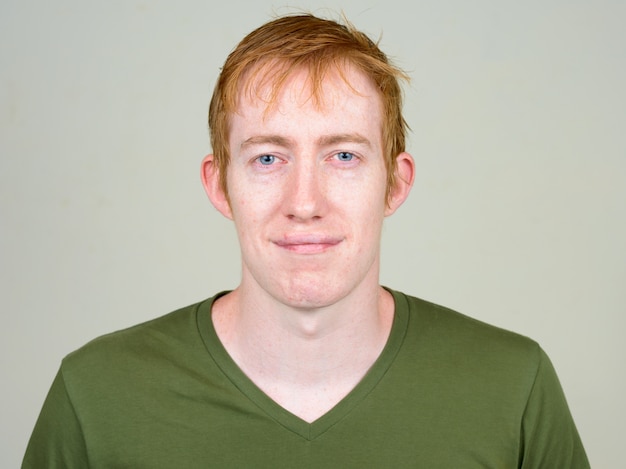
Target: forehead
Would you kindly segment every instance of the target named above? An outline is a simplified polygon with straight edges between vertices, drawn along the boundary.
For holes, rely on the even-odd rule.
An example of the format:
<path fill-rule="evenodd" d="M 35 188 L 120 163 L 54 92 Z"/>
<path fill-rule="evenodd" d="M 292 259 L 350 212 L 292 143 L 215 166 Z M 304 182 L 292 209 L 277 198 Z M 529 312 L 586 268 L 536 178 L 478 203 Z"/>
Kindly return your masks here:
<path fill-rule="evenodd" d="M 382 97 L 372 80 L 359 70 L 351 66 L 331 67 L 320 74 L 302 67 L 285 74 L 275 73 L 276 69 L 268 65 L 245 75 L 239 87 L 236 111 L 231 116 L 231 137 L 243 124 L 268 125 L 275 121 L 279 121 L 281 126 L 285 126 L 285 120 L 291 121 L 295 119 L 306 122 L 312 126 L 315 120 L 325 120 L 329 126 L 341 126 L 345 131 L 352 127 L 362 127 L 377 135 L 382 133 Z"/>

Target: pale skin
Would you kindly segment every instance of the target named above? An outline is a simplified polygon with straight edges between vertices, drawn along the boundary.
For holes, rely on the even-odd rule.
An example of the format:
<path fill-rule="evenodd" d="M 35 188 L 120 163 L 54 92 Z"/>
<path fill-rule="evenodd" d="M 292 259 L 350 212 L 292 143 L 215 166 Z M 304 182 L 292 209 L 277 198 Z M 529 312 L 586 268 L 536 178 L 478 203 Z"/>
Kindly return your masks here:
<path fill-rule="evenodd" d="M 408 153 L 397 154 L 397 183 L 386 201 L 386 170 L 383 158 L 381 100 L 372 83 L 360 72 L 348 67 L 343 71 L 351 87 L 335 72 L 325 77 L 321 106 L 311 99 L 305 71 L 294 73 L 281 91 L 275 106 L 267 109 L 267 103 L 258 97 L 242 96 L 237 113 L 232 116 L 229 141 L 231 157 L 227 175 L 228 199 L 220 186 L 213 154 L 203 160 L 202 175 L 204 187 L 213 205 L 236 224 L 242 255 L 242 277 L 239 287 L 213 304 L 212 317 L 218 336 L 233 359 L 250 379 L 278 404 L 303 420 L 311 423 L 330 410 L 358 384 L 384 348 L 393 321 L 394 305 L 391 295 L 379 285 L 380 236 L 384 218 L 394 213 L 407 197 L 414 178 L 414 161 Z"/>

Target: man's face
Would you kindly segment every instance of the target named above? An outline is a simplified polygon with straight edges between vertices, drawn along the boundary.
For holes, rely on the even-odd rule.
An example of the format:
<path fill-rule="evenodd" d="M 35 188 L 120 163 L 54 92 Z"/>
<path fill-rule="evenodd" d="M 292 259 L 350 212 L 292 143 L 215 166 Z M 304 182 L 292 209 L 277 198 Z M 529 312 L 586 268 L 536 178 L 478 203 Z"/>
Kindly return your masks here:
<path fill-rule="evenodd" d="M 238 112 L 232 116 L 229 141 L 231 156 L 227 177 L 230 205 L 225 214 L 234 220 L 239 238 L 243 262 L 242 285 L 293 307 L 314 308 L 333 304 L 360 288 L 370 288 L 378 283 L 380 235 L 384 217 L 396 208 L 386 204 L 386 171 L 383 159 L 381 101 L 377 91 L 367 78 L 359 72 L 349 68 L 343 71 L 350 86 L 336 73 L 329 73 L 325 79 L 319 104 L 312 96 L 305 71 L 293 74 L 269 109 L 261 87 L 261 96 L 242 96 Z"/>

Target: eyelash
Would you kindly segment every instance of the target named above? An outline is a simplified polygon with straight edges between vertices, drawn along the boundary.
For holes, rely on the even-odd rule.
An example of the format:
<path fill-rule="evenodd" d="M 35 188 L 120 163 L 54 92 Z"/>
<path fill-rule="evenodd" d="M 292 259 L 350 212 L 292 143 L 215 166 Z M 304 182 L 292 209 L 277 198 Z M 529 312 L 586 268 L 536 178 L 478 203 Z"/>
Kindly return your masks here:
<path fill-rule="evenodd" d="M 270 154 L 264 154 L 255 158 L 255 162 L 257 162 L 262 166 L 271 166 L 275 164 L 279 158 L 274 155 Z M 354 153 L 346 151 L 338 151 L 332 155 L 332 158 L 342 162 L 350 162 L 357 158 L 358 158 Z M 340 158 L 343 156 L 349 156 L 350 158 L 346 160 Z M 270 159 L 270 161 L 266 160 Z"/>

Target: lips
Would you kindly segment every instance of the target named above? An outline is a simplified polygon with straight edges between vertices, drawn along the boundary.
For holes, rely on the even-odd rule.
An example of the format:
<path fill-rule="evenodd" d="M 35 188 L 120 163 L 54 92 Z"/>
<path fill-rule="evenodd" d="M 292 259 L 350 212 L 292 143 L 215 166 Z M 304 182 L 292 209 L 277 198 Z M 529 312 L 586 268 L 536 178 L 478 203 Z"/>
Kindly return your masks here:
<path fill-rule="evenodd" d="M 294 234 L 292 235 L 286 235 L 279 239 L 273 241 L 274 244 L 283 249 L 293 252 L 305 254 L 312 254 L 324 252 L 336 246 L 342 242 L 343 238 L 334 236 L 311 234 Z"/>

